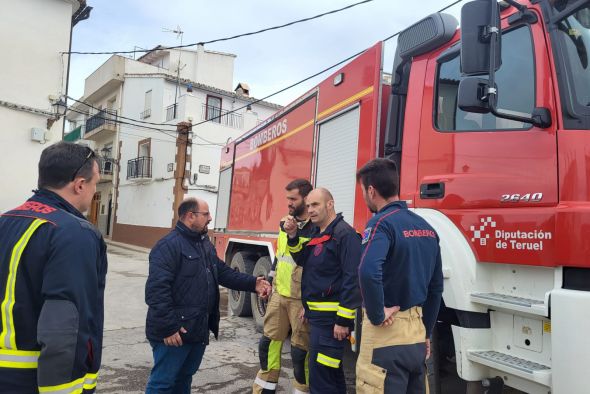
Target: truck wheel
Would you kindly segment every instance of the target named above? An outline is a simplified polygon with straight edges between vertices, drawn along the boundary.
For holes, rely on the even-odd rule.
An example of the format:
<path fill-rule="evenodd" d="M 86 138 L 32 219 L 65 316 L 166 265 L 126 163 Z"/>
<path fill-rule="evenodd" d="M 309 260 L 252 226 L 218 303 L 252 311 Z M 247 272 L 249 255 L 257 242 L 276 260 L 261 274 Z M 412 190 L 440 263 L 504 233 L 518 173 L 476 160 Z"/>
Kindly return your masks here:
<path fill-rule="evenodd" d="M 250 294 L 251 299 L 252 315 L 254 318 L 257 332 L 263 332 L 264 326 L 264 318 L 266 310 L 267 301 L 263 300 L 255 293 Z M 267 277 L 271 269 L 272 264 L 269 256 L 264 256 L 259 258 L 254 267 L 253 272 L 253 276 L 262 276 Z"/>
<path fill-rule="evenodd" d="M 242 291 L 230 290 L 229 291 L 228 303 L 233 315 L 241 317 L 250 316 L 252 315 L 251 308 L 250 293 Z M 236 271 L 248 274 L 252 274 L 254 265 L 254 263 L 250 257 L 244 252 L 237 252 L 233 257 L 231 261 L 230 267 Z"/>

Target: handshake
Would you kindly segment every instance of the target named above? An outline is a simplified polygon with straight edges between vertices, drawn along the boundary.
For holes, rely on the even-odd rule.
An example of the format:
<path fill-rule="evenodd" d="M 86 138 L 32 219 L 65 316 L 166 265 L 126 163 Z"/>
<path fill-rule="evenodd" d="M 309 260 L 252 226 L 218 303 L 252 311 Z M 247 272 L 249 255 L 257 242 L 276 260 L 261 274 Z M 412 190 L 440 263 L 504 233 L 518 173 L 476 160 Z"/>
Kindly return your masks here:
<path fill-rule="evenodd" d="M 272 291 L 272 287 L 270 283 L 263 277 L 257 277 L 256 280 L 256 292 L 261 298 L 266 299 L 270 295 Z"/>

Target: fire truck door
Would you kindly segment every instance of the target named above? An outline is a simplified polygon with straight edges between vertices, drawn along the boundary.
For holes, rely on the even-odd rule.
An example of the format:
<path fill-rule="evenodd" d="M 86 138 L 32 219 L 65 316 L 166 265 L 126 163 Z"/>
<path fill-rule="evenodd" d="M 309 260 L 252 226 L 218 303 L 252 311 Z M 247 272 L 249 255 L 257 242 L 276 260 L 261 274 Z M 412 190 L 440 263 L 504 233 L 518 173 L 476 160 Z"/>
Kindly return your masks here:
<path fill-rule="evenodd" d="M 555 206 L 558 200 L 556 128 L 555 111 L 551 109 L 553 122 L 549 128 L 543 129 L 524 123 L 495 117 L 491 114 L 467 113 L 457 107 L 457 90 L 461 80 L 459 51 L 454 51 L 457 56 L 449 56 L 449 51 L 443 56 L 437 55 L 428 60 L 420 124 L 420 142 L 418 158 L 418 187 L 415 198 L 415 207 L 428 207 L 438 209 L 544 207 Z M 516 26 L 505 30 L 502 35 L 502 65 L 496 76 L 498 92 L 498 106 L 502 111 L 517 114 L 530 114 L 534 107 L 555 108 L 549 74 L 550 69 L 540 24 Z M 533 44 L 533 36 L 538 43 Z"/>

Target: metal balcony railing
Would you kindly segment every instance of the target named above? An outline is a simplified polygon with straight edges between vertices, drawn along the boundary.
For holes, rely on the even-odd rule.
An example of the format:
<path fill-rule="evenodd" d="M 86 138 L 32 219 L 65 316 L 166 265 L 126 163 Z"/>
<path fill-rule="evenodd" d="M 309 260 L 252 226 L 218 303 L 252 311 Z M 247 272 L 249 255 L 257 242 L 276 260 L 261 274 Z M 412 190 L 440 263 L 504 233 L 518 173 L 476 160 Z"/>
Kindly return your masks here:
<path fill-rule="evenodd" d="M 137 179 L 152 178 L 152 157 L 146 157 L 144 156 L 129 160 L 127 166 L 127 179 Z"/>
<path fill-rule="evenodd" d="M 243 116 L 240 114 L 234 112 L 230 112 L 214 106 L 203 104 L 202 109 L 202 120 L 210 120 L 213 122 L 221 124 L 230 127 L 239 129 L 243 129 Z"/>
<path fill-rule="evenodd" d="M 106 110 L 101 110 L 96 114 L 86 120 L 85 129 L 85 133 L 89 133 L 98 128 L 106 124 L 109 125 L 116 125 L 117 117 L 117 110 Z"/>
<path fill-rule="evenodd" d="M 177 108 L 178 104 L 173 104 L 167 107 L 166 108 L 166 121 L 169 121 L 175 119 L 177 115 Z"/>
<path fill-rule="evenodd" d="M 151 107 L 150 109 L 146 109 L 140 113 L 140 119 L 146 119 L 150 117 L 151 115 Z"/>

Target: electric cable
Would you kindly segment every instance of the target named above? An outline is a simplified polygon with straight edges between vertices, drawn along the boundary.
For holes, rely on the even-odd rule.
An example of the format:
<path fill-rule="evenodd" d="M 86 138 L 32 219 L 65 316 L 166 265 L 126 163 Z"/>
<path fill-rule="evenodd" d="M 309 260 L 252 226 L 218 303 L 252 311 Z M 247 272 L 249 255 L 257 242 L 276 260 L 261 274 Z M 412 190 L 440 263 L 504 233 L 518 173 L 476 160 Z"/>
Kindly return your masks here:
<path fill-rule="evenodd" d="M 301 19 L 275 26 L 251 32 L 239 34 L 232 36 L 183 45 L 163 47 L 157 47 L 153 49 L 130 50 L 122 51 L 89 52 L 75 51 L 62 52 L 62 54 L 93 55 L 104 55 L 145 53 L 149 53 L 158 50 L 176 49 L 196 46 L 199 45 L 205 45 L 213 43 L 227 41 L 243 37 L 255 35 L 269 31 L 276 30 L 323 17 L 329 15 L 341 12 L 360 5 L 374 1 L 375 0 L 365 0 L 337 9 L 322 13 L 314 16 Z"/>

